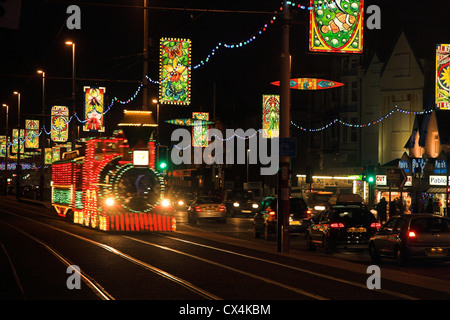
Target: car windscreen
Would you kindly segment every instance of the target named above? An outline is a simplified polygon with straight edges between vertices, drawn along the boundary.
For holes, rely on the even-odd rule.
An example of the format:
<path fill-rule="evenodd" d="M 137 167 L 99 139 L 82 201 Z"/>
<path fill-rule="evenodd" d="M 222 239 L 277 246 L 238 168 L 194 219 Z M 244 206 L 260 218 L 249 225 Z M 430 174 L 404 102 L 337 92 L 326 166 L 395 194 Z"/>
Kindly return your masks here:
<path fill-rule="evenodd" d="M 218 204 L 221 203 L 221 202 L 220 198 L 216 197 L 201 197 L 196 200 L 197 204 L 207 204 L 214 203 Z"/>
<path fill-rule="evenodd" d="M 293 218 L 300 219 L 305 217 L 303 216 L 307 214 L 306 213 L 307 208 L 305 203 L 303 199 L 299 198 L 290 198 L 290 212 L 293 216 Z"/>
<path fill-rule="evenodd" d="M 373 221 L 375 219 L 372 214 L 368 211 L 364 210 L 360 208 L 347 208 L 343 207 L 345 208 L 335 208 L 335 210 L 332 216 L 332 219 L 336 219 L 337 220 L 342 221 L 345 223 L 351 223 L 366 224 Z"/>
<path fill-rule="evenodd" d="M 450 232 L 450 219 L 441 218 L 437 217 L 426 217 L 420 218 L 412 219 L 410 225 L 410 230 L 414 230 L 417 233 L 421 233 L 446 232 L 446 233 Z"/>

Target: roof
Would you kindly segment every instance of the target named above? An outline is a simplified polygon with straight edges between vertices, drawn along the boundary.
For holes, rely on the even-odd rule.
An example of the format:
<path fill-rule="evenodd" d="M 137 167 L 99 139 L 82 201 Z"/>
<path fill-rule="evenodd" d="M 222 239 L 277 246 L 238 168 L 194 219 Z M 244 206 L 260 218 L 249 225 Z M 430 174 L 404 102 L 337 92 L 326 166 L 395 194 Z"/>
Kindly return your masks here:
<path fill-rule="evenodd" d="M 411 135 L 408 140 L 404 147 L 405 148 L 414 148 L 417 131 L 419 134 L 419 140 L 418 142 L 419 146 L 424 147 L 425 145 L 427 132 L 428 130 L 428 125 L 431 117 L 431 113 L 426 113 L 428 114 L 419 114 L 415 116 L 415 118 Z"/>

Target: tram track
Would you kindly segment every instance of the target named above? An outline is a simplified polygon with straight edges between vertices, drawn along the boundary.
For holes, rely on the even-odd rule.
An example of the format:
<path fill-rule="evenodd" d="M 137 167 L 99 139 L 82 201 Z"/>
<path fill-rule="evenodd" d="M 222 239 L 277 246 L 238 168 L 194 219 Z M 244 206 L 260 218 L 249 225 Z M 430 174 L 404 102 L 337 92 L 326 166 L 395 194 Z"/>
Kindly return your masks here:
<path fill-rule="evenodd" d="M 63 233 L 70 236 L 89 243 L 105 250 L 142 268 L 179 285 L 209 300 L 222 300 L 221 298 L 203 289 L 198 287 L 186 280 L 178 277 L 172 274 L 125 253 L 111 246 L 105 244 L 70 232 L 33 219 L 9 212 L 0 208 L 0 212 L 6 213 L 44 226 Z M 71 262 L 61 254 L 45 243 L 21 229 L 3 221 L 0 221 L 1 222 L 22 233 L 43 246 L 67 266 L 75 264 Z M 110 300 L 114 298 L 109 294 L 91 277 L 83 273 L 79 274 L 85 283 L 86 283 L 103 299 Z"/>
<path fill-rule="evenodd" d="M 137 236 L 121 235 L 121 238 L 131 241 L 176 255 L 181 256 L 225 270 L 232 273 L 238 274 L 243 277 L 251 278 L 255 281 L 263 282 L 267 285 L 281 288 L 292 292 L 307 299 L 322 300 L 334 299 L 323 295 L 311 292 L 307 288 L 305 289 L 262 275 L 255 274 L 222 261 L 208 258 L 208 254 L 191 254 L 188 250 L 176 248 L 177 244 L 163 245 L 145 239 L 141 239 Z M 198 248 L 227 256 L 232 260 L 240 259 L 262 264 L 269 266 L 269 268 L 279 268 L 288 272 L 292 272 L 299 275 L 312 277 L 351 288 L 368 291 L 364 283 L 353 281 L 308 269 L 239 252 L 181 238 L 175 235 L 170 235 L 162 233 L 153 233 L 151 234 L 165 239 L 174 242 L 187 246 Z M 34 219 L 0 209 L 0 211 L 25 219 L 35 222 L 96 246 L 138 266 L 152 272 L 192 291 L 204 298 L 211 300 L 223 300 L 218 296 L 221 294 L 214 294 L 209 290 L 205 290 L 182 278 L 162 269 L 143 261 L 143 257 L 138 258 L 134 257 L 127 253 L 107 244 L 73 233 Z M 397 299 L 418 300 L 419 298 L 400 292 L 393 290 L 387 290 L 383 288 L 373 295 L 384 300 L 388 297 Z M 40 213 L 23 208 L 20 209 L 30 214 L 43 216 L 48 218 L 50 216 Z"/>

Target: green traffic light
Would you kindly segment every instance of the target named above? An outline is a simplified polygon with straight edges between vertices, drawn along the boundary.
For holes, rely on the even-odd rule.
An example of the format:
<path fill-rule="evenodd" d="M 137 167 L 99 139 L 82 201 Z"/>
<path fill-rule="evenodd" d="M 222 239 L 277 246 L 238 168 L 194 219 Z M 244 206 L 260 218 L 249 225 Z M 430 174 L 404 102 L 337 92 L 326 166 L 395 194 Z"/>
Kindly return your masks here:
<path fill-rule="evenodd" d="M 373 183 L 375 180 L 373 176 L 369 176 L 368 178 L 368 182 L 371 183 Z"/>
<path fill-rule="evenodd" d="M 159 168 L 162 169 L 168 168 L 167 167 L 167 163 L 163 162 L 159 164 Z"/>

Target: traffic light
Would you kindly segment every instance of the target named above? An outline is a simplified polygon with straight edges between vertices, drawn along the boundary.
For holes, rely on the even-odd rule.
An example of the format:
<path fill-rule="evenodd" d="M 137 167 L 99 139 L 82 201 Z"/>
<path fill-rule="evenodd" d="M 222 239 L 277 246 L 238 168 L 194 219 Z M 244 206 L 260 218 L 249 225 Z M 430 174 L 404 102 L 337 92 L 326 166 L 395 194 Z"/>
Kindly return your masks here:
<path fill-rule="evenodd" d="M 374 166 L 370 165 L 369 164 L 367 171 L 366 180 L 369 184 L 373 184 L 375 183 L 375 179 Z"/>
<path fill-rule="evenodd" d="M 164 171 L 162 170 L 166 170 L 168 166 L 167 163 L 168 162 L 162 161 L 158 163 L 158 166 L 159 170 Z"/>

